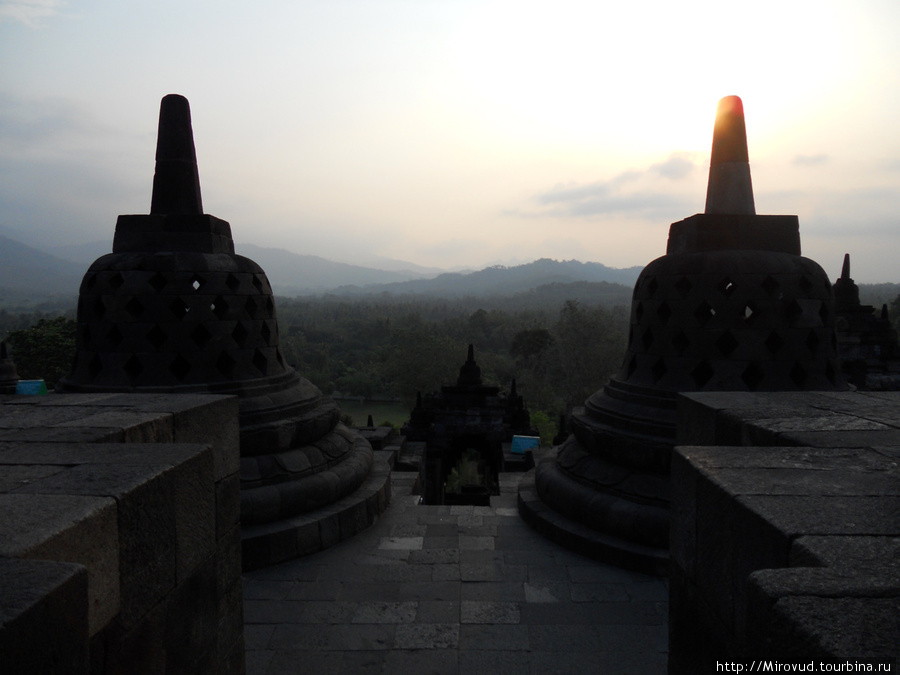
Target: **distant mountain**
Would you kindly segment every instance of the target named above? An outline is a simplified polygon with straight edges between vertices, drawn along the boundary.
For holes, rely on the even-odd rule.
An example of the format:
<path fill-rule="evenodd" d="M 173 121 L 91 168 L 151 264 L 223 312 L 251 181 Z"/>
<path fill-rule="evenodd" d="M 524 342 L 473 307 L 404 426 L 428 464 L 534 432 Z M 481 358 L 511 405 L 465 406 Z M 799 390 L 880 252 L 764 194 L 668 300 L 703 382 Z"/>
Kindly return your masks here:
<path fill-rule="evenodd" d="M 338 295 L 353 295 L 379 293 L 406 294 L 447 297 L 516 295 L 543 286 L 581 282 L 603 282 L 633 286 L 642 268 L 634 267 L 623 269 L 611 268 L 599 263 L 540 259 L 531 263 L 512 267 L 497 266 L 470 273 L 444 273 L 434 278 L 379 285 L 370 285 L 363 288 L 340 288 L 333 292 Z"/>
<path fill-rule="evenodd" d="M 368 286 L 374 284 L 390 284 L 425 277 L 425 273 L 413 270 L 391 271 L 336 262 L 312 255 L 301 255 L 282 249 L 260 247 L 250 244 L 237 244 L 235 248 L 237 253 L 255 261 L 264 269 L 276 295 L 294 295 L 328 291 L 343 286 Z"/>
<path fill-rule="evenodd" d="M 42 296 L 66 295 L 76 297 L 86 266 L 57 257 L 4 236 L 0 236 L 0 295 L 6 300 L 25 300 Z"/>

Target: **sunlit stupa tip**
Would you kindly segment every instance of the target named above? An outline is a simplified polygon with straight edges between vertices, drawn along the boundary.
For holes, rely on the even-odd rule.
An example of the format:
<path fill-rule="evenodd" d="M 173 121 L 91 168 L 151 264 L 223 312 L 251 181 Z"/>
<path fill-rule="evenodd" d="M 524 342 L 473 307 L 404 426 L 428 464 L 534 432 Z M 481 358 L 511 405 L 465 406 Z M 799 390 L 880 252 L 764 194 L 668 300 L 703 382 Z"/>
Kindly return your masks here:
<path fill-rule="evenodd" d="M 728 96 L 721 99 L 718 104 L 712 144 L 710 167 L 705 213 L 717 214 L 755 215 L 755 209 L 750 172 L 746 130 L 742 100 L 736 96 Z"/>

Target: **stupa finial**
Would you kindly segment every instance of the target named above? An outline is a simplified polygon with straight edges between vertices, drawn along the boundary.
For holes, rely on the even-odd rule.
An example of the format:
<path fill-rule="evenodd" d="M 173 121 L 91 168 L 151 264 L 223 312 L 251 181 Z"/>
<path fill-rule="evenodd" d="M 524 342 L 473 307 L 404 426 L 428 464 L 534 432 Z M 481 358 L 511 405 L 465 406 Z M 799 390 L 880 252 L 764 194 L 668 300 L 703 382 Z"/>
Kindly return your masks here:
<path fill-rule="evenodd" d="M 755 215 L 755 209 L 750 172 L 743 107 L 741 99 L 736 96 L 728 96 L 721 99 L 718 104 L 713 137 L 705 214 L 726 214 Z"/>
<path fill-rule="evenodd" d="M 198 170 L 192 130 L 189 101 L 181 95 L 171 94 L 161 99 L 155 169 L 150 213 L 159 215 L 174 214 L 203 214 Z"/>
<path fill-rule="evenodd" d="M 845 253 L 842 266 L 841 277 L 842 280 L 850 280 L 850 260 L 849 253 Z"/>

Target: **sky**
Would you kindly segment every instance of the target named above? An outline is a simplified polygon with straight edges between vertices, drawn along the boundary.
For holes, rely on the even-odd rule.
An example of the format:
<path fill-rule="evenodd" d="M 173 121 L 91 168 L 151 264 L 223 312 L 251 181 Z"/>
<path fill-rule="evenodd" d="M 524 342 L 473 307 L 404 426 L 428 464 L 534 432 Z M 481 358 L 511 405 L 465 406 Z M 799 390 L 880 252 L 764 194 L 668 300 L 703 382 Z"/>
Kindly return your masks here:
<path fill-rule="evenodd" d="M 159 102 L 167 93 L 180 93 L 190 100 L 205 212 L 230 221 L 238 251 L 244 242 L 370 266 L 380 256 L 445 269 L 521 263 L 544 257 L 600 262 L 613 267 L 642 266 L 664 254 L 669 224 L 703 211 L 715 108 L 721 96 L 739 95 L 744 105 L 757 214 L 798 214 L 803 252 L 836 279 L 845 251 L 851 254 L 851 275 L 859 282 L 900 282 L 900 38 L 900 4 L 894 0 L 619 1 L 361 0 L 0 0 L 0 233 L 30 243 L 74 244 L 112 238 L 117 214 L 149 213 Z"/>

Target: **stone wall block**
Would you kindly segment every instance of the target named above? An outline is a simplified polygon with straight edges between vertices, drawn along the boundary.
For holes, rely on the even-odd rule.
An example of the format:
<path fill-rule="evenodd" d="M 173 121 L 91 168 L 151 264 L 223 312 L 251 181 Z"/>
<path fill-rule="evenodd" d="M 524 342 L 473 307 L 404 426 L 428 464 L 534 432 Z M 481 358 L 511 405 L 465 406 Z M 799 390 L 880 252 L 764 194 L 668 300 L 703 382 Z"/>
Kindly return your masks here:
<path fill-rule="evenodd" d="M 82 564 L 87 568 L 89 599 L 89 633 L 93 634 L 109 621 L 120 609 L 119 523 L 115 499 L 101 497 L 61 494 L 17 494 L 0 494 L 0 510 L 3 514 L 0 524 L 0 556 L 71 562 Z"/>
<path fill-rule="evenodd" d="M 216 548 L 216 520 L 217 492 L 213 477 L 213 454 L 211 449 L 207 449 L 177 467 L 175 474 L 175 519 L 177 543 L 177 577 L 179 582 L 204 560 L 215 554 Z"/>
<path fill-rule="evenodd" d="M 223 478 L 215 483 L 216 503 L 216 514 L 215 535 L 217 539 L 222 538 L 240 523 L 240 478 L 236 473 Z"/>
<path fill-rule="evenodd" d="M 200 566 L 178 586 L 167 604 L 165 637 L 167 673 L 190 673 L 215 672 L 205 665 L 215 661 L 219 615 L 219 604 L 217 596 L 217 573 L 215 557 L 211 558 Z"/>
<path fill-rule="evenodd" d="M 204 396 L 205 405 L 175 412 L 173 421 L 174 441 L 179 442 L 197 442 L 211 445 L 213 449 L 214 465 L 214 477 L 217 482 L 227 476 L 238 472 L 240 463 L 240 439 L 238 421 L 238 397 L 216 397 L 211 401 L 209 396 Z"/>
<path fill-rule="evenodd" d="M 0 673 L 65 673 L 73 675 L 87 675 L 89 666 L 88 637 L 88 574 L 84 566 L 72 563 L 17 560 L 0 558 Z"/>

